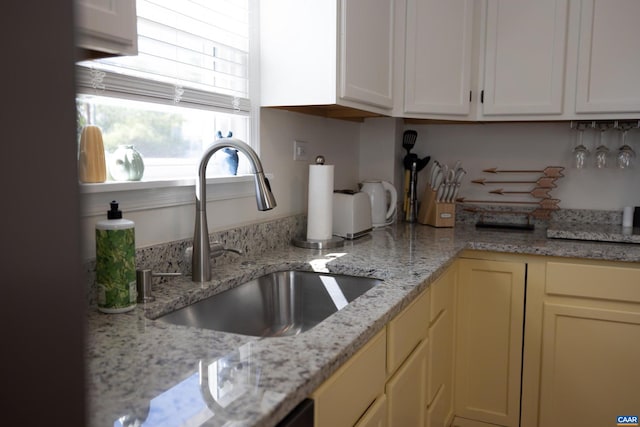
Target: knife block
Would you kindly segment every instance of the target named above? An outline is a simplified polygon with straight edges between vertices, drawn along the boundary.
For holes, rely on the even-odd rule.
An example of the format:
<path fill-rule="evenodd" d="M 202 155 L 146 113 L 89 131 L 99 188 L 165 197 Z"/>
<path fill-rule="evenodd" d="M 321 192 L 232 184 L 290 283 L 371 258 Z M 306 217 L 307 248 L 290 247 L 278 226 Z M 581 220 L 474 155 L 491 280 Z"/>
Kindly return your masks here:
<path fill-rule="evenodd" d="M 454 227 L 455 223 L 455 203 L 444 203 L 436 201 L 436 192 L 428 187 L 425 191 L 422 202 L 419 209 L 418 216 L 418 223 L 429 225 L 436 227 Z"/>

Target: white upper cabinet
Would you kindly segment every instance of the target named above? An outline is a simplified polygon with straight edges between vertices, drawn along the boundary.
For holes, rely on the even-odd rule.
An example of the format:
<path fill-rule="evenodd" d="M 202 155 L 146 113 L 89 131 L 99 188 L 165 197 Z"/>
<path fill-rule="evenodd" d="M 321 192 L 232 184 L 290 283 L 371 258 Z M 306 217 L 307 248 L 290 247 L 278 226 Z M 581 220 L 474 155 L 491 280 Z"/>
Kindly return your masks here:
<path fill-rule="evenodd" d="M 92 52 L 92 57 L 122 55 L 136 55 L 138 51 L 137 47 L 136 0 L 75 0 L 76 24 L 76 45 L 81 48 Z"/>
<path fill-rule="evenodd" d="M 634 0 L 582 0 L 577 76 L 576 113 L 640 113 L 640 1 Z"/>
<path fill-rule="evenodd" d="M 362 117 L 378 114 L 420 119 L 484 121 L 632 119 L 640 117 L 640 58 L 638 42 L 640 38 L 640 0 L 408 0 L 261 0 L 261 102 L 263 106 L 297 107 L 308 112 L 336 109 Z"/>
<path fill-rule="evenodd" d="M 403 116 L 418 118 L 476 120 L 522 120 L 524 116 L 531 120 L 553 117 L 559 119 L 564 110 L 565 57 L 567 48 L 569 0 L 489 0 L 478 2 L 467 0 L 406 0 L 404 96 Z"/>
<path fill-rule="evenodd" d="M 393 104 L 392 94 L 393 82 L 393 51 L 394 9 L 393 0 L 345 0 L 323 1 L 277 0 L 260 0 L 261 76 L 261 106 L 318 106 L 337 105 L 390 115 Z"/>
<path fill-rule="evenodd" d="M 341 4 L 340 35 L 340 94 L 341 98 L 385 108 L 391 108 L 393 104 L 392 94 L 393 82 L 392 64 L 393 50 L 393 0 L 343 0 Z"/>
<path fill-rule="evenodd" d="M 481 112 L 482 116 L 536 114 L 563 114 L 563 102 L 568 22 L 568 0 L 488 0 L 486 8 L 483 86 L 483 96 Z"/>
<path fill-rule="evenodd" d="M 473 20 L 473 0 L 407 0 L 406 21 L 405 72 L 404 113 L 425 113 L 467 116 L 470 112 L 470 96 Z"/>

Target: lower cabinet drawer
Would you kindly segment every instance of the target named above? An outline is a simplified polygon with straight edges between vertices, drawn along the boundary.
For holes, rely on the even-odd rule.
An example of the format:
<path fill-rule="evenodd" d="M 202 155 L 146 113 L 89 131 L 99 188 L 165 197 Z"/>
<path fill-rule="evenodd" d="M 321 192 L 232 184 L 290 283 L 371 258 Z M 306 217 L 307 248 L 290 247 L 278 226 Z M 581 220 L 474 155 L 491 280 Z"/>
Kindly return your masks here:
<path fill-rule="evenodd" d="M 548 262 L 546 268 L 546 293 L 554 295 L 584 297 L 627 302 L 640 302 L 640 270 L 637 266 L 611 265 L 606 264 L 600 265 L 563 262 Z"/>
<path fill-rule="evenodd" d="M 454 267 L 450 267 L 447 271 L 431 285 L 431 290 L 430 323 L 434 322 L 436 318 L 440 316 L 445 310 L 449 309 L 453 306 L 455 297 L 455 291 L 456 271 Z"/>
<path fill-rule="evenodd" d="M 388 333 L 388 349 L 387 372 L 390 374 L 396 371 L 398 368 L 418 344 L 427 337 L 430 314 L 430 289 L 428 289 L 420 295 L 406 308 L 401 313 L 391 320 L 387 327 Z"/>
<path fill-rule="evenodd" d="M 385 427 L 388 425 L 387 420 L 388 413 L 387 408 L 387 398 L 384 394 L 379 397 L 376 400 L 366 412 L 358 422 L 355 427 Z"/>
<path fill-rule="evenodd" d="M 315 407 L 315 414 L 314 418 L 316 427 L 329 427 L 352 426 L 358 421 L 376 398 L 384 393 L 386 374 L 385 370 L 386 362 L 386 329 L 383 329 L 348 361 L 331 377 L 320 386 L 312 395 Z"/>
<path fill-rule="evenodd" d="M 427 405 L 426 397 L 427 361 L 429 350 L 429 340 L 423 340 L 402 365 L 387 382 L 386 391 L 388 401 L 389 425 L 402 427 L 407 426 L 424 426 L 424 412 Z"/>
<path fill-rule="evenodd" d="M 443 385 L 439 390 L 427 410 L 426 421 L 426 427 L 447 427 L 449 419 L 452 414 L 452 392 L 448 385 Z"/>

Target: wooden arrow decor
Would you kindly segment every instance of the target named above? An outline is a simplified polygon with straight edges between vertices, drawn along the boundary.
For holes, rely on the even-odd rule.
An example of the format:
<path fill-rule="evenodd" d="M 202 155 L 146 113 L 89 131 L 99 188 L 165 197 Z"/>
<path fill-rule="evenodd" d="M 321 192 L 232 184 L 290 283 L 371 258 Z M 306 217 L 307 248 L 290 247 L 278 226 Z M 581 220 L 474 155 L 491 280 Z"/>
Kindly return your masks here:
<path fill-rule="evenodd" d="M 506 191 L 502 189 L 498 189 L 490 191 L 491 194 L 507 195 L 508 194 L 529 194 L 536 198 L 542 199 L 551 197 L 549 193 L 552 188 L 547 188 L 537 187 L 530 191 Z"/>
<path fill-rule="evenodd" d="M 540 207 L 543 209 L 552 210 L 558 210 L 560 201 L 559 199 L 554 199 L 548 198 L 550 199 L 544 199 L 539 202 Z"/>
<path fill-rule="evenodd" d="M 455 199 L 457 203 L 466 203 L 489 204 L 517 204 L 534 205 L 538 205 L 540 202 L 528 201 L 507 201 L 487 200 L 467 199 L 463 197 Z"/>
<path fill-rule="evenodd" d="M 550 188 L 556 188 L 555 182 L 557 178 L 549 177 L 542 177 L 535 181 L 520 181 L 498 180 L 488 180 L 483 178 L 472 180 L 472 183 L 475 183 L 483 185 L 490 184 L 536 184 L 537 187 Z"/>
<path fill-rule="evenodd" d="M 509 204 L 532 205 L 538 205 L 544 209 L 555 210 L 559 209 L 558 205 L 560 201 L 559 199 L 544 199 L 538 202 L 532 201 L 507 201 L 487 200 L 467 199 L 463 197 L 461 198 L 457 198 L 455 202 L 462 203 L 489 204 Z"/>
<path fill-rule="evenodd" d="M 503 187 L 488 191 L 489 194 L 501 196 L 501 200 L 469 199 L 463 197 L 457 198 L 456 202 L 463 204 L 506 205 L 526 205 L 537 206 L 532 210 L 481 210 L 473 207 L 474 212 L 497 214 L 526 214 L 528 218 L 549 219 L 552 211 L 559 209 L 560 200 L 553 198 L 550 193 L 556 186 L 556 181 L 563 176 L 564 167 L 558 166 L 549 166 L 539 169 L 502 169 L 497 167 L 484 169 L 483 172 L 491 175 L 504 174 L 541 174 L 538 179 L 494 179 L 479 178 L 471 182 L 482 185 L 497 184 L 501 186 L 508 185 L 518 185 L 529 184 L 534 185 L 534 189 L 513 189 L 505 190 Z M 537 200 L 507 200 L 510 195 L 529 196 Z"/>
<path fill-rule="evenodd" d="M 562 171 L 564 170 L 564 167 L 556 166 L 549 166 L 541 170 L 510 170 L 494 168 L 485 169 L 483 172 L 496 174 L 499 173 L 540 173 L 544 175 L 544 176 L 558 178 L 563 177 Z"/>

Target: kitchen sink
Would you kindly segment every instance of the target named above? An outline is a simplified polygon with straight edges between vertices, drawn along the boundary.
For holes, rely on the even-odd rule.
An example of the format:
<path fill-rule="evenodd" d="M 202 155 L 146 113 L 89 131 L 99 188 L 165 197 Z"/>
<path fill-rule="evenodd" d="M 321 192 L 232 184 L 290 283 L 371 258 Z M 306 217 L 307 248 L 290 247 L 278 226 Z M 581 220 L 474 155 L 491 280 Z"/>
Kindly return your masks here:
<path fill-rule="evenodd" d="M 379 279 L 336 274 L 289 270 L 265 275 L 162 316 L 156 320 L 174 324 L 259 337 L 278 337 L 300 334 L 312 328 L 332 314 L 343 308 L 362 294 L 381 282 Z"/>

